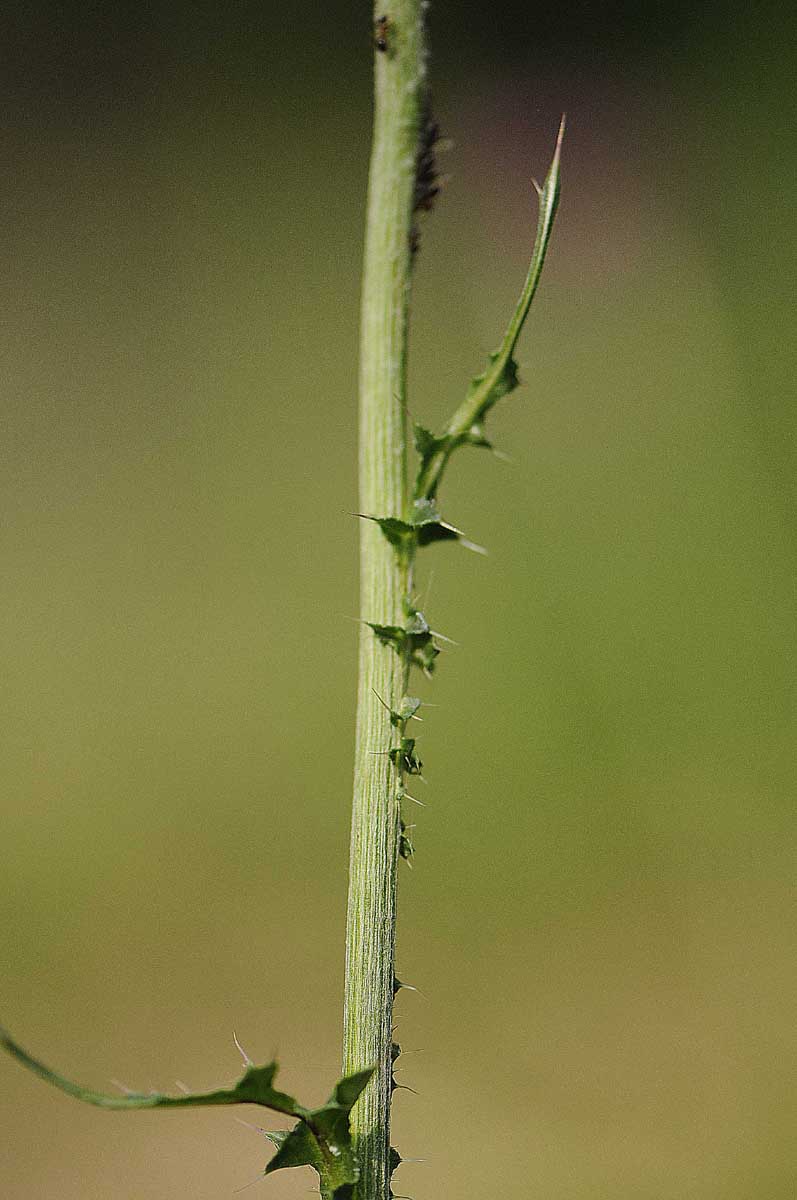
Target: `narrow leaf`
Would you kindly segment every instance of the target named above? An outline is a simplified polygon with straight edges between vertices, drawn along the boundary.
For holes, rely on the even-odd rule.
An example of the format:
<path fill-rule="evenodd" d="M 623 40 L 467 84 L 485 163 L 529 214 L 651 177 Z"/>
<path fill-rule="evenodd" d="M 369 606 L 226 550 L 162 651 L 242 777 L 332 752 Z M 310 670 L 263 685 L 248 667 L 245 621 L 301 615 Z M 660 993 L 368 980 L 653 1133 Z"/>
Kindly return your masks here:
<path fill-rule="evenodd" d="M 294 1098 L 276 1090 L 272 1085 L 277 1072 L 277 1064 L 273 1063 L 260 1067 L 250 1066 L 235 1086 L 204 1093 L 194 1093 L 171 1095 L 154 1092 L 148 1093 L 131 1092 L 122 1096 L 107 1095 L 82 1086 L 55 1072 L 27 1052 L 5 1031 L 0 1028 L 0 1045 L 28 1069 L 57 1088 L 78 1099 L 96 1106 L 111 1109 L 140 1109 L 160 1107 L 185 1107 L 247 1103 L 258 1104 L 288 1115 L 299 1116 L 306 1111 Z"/>
<path fill-rule="evenodd" d="M 352 1146 L 348 1114 L 374 1072 L 369 1069 L 343 1078 L 337 1083 L 329 1101 L 318 1110 L 307 1109 L 292 1097 L 275 1089 L 273 1083 L 278 1068 L 275 1062 L 262 1066 L 249 1065 L 240 1080 L 232 1086 L 205 1093 L 189 1093 L 176 1096 L 158 1093 L 129 1093 L 122 1096 L 111 1096 L 88 1089 L 55 1072 L 27 1052 L 5 1031 L 0 1028 L 0 1045 L 23 1065 L 53 1086 L 82 1101 L 108 1109 L 143 1109 L 167 1107 L 194 1107 L 249 1103 L 261 1105 L 274 1111 L 299 1118 L 298 1124 L 289 1132 L 268 1132 L 264 1135 L 278 1147 L 277 1153 L 264 1170 L 268 1174 L 281 1167 L 305 1165 L 313 1166 L 319 1174 L 322 1196 L 331 1198 L 338 1189 L 355 1183 L 358 1177 L 358 1167 Z"/>
<path fill-rule="evenodd" d="M 422 437 L 421 461 L 415 492 L 418 499 L 435 497 L 447 460 L 459 445 L 489 445 L 484 433 L 483 422 L 486 415 L 496 402 L 518 386 L 517 365 L 514 358 L 514 351 L 539 283 L 559 201 L 561 147 L 564 134 L 564 118 L 562 118 L 553 157 L 543 185 L 539 190 L 538 220 L 535 241 L 525 282 L 500 348 L 489 356 L 486 370 L 472 380 L 464 400 L 452 417 L 443 435 L 437 438 L 432 435 Z"/>

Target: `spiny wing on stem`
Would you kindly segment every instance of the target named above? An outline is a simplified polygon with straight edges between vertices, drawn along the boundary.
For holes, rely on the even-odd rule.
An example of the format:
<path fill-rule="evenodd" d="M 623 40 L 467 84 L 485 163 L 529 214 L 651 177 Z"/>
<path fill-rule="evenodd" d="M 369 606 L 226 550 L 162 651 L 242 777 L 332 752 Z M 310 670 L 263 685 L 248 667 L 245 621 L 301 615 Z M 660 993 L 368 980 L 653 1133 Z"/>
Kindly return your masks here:
<path fill-rule="evenodd" d="M 0 1045 L 23 1065 L 50 1084 L 79 1100 L 103 1108 L 117 1110 L 211 1106 L 237 1104 L 256 1104 L 299 1119 L 293 1130 L 272 1136 L 272 1140 L 279 1144 L 278 1152 L 265 1168 L 265 1174 L 283 1167 L 305 1165 L 313 1166 L 319 1174 L 322 1195 L 332 1197 L 337 1190 L 357 1182 L 358 1174 L 349 1128 L 349 1116 L 351 1109 L 373 1074 L 370 1069 L 345 1077 L 337 1083 L 329 1100 L 319 1109 L 308 1109 L 290 1096 L 277 1090 L 273 1085 L 278 1068 L 275 1062 L 260 1067 L 248 1062 L 244 1075 L 232 1086 L 207 1092 L 170 1095 L 157 1092 L 143 1093 L 129 1092 L 121 1096 L 108 1095 L 83 1087 L 52 1070 L 25 1050 L 4 1030 L 0 1028 Z"/>
<path fill-rule="evenodd" d="M 332 1196 L 341 1191 L 346 1194 L 349 1187 L 359 1178 L 359 1169 L 352 1145 L 349 1123 L 350 1110 L 373 1074 L 370 1069 L 344 1078 L 339 1082 L 325 1105 L 306 1114 L 288 1134 L 280 1133 L 277 1153 L 267 1165 L 265 1175 L 282 1168 L 309 1165 L 319 1174 L 322 1197 Z"/>
<path fill-rule="evenodd" d="M 431 630 L 423 614 L 410 605 L 406 605 L 407 621 L 405 626 L 387 625 L 371 622 L 366 622 L 382 644 L 392 647 L 399 656 L 407 655 L 411 665 L 418 666 L 428 677 L 433 673 L 436 659 L 441 649 L 435 644 L 434 637 L 443 637 Z"/>
<path fill-rule="evenodd" d="M 370 520 L 377 524 L 386 538 L 400 554 L 410 553 L 415 546 L 423 547 L 439 541 L 457 541 L 467 548 L 483 554 L 483 548 L 468 540 L 460 529 L 443 520 L 434 501 L 425 496 L 414 501 L 411 517 L 407 520 L 393 517 L 380 517 L 367 514 L 359 514 L 363 519 Z"/>

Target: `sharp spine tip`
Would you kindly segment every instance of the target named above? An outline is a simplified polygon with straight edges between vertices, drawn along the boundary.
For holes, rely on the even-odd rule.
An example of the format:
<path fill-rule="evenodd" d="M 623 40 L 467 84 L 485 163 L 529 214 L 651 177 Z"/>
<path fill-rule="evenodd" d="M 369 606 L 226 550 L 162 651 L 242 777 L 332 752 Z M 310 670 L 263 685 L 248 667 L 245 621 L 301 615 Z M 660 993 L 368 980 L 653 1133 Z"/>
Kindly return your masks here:
<path fill-rule="evenodd" d="M 253 1061 L 241 1045 L 235 1032 L 233 1032 L 233 1040 L 247 1068 L 251 1067 L 254 1065 Z"/>

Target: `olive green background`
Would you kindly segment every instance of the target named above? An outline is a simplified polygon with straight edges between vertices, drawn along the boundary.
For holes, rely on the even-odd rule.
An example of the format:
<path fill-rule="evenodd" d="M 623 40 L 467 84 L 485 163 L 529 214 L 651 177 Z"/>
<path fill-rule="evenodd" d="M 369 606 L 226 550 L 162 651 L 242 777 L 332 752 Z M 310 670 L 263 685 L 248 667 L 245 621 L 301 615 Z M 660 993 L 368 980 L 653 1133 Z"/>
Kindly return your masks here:
<path fill-rule="evenodd" d="M 424 230 L 413 311 L 412 415 L 439 425 L 499 338 L 523 278 L 536 216 L 530 177 L 545 172 L 561 110 L 569 112 L 561 208 L 544 280 L 519 352 L 525 386 L 496 411 L 491 428 L 512 462 L 463 451 L 444 486 L 445 515 L 491 551 L 487 560 L 449 546 L 426 552 L 420 581 L 431 623 L 458 643 L 440 661 L 419 743 L 429 782 L 417 813 L 415 871 L 402 870 L 398 973 L 421 990 L 398 998 L 403 1082 L 394 1104 L 396 1144 L 405 1156 L 395 1191 L 417 1197 L 543 1197 L 547 1200 L 792 1200 L 795 1193 L 795 628 L 794 271 L 791 31 L 762 10 L 585 7 L 537 13 L 522 5 L 439 4 L 432 11 L 435 107 L 447 136 L 446 190 Z M 0 1015 L 24 1044 L 82 1082 L 168 1088 L 176 1077 L 200 1089 L 237 1074 L 233 1030 L 256 1060 L 279 1053 L 284 1087 L 321 1100 L 338 1072 L 356 637 L 355 404 L 358 280 L 371 113 L 367 5 L 164 8 L 27 6 L 10 17 L 3 87 L 2 709 Z M 81 1106 L 0 1061 L 0 1187 L 7 1200 L 216 1200 L 257 1178 L 269 1148 L 227 1112 L 107 1114 Z M 310 1172 L 285 1172 L 250 1192 L 300 1198 L 314 1185 Z"/>

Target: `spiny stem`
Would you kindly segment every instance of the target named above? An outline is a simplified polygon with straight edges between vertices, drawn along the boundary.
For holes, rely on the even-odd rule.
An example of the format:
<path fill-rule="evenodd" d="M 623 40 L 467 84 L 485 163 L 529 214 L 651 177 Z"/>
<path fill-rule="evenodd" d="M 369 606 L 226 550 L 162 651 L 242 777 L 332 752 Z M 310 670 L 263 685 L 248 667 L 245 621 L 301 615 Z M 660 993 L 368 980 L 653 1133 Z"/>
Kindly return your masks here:
<path fill-rule="evenodd" d="M 386 11 L 378 0 L 375 10 L 375 114 L 368 196 L 361 320 L 360 395 L 360 508 L 363 513 L 405 518 L 408 510 L 406 408 L 407 327 L 412 255 L 411 237 L 418 154 L 425 103 L 425 57 L 424 0 L 394 0 Z M 355 1200 L 386 1200 L 390 1193 L 390 1124 L 392 1016 L 394 985 L 396 882 L 400 832 L 401 759 L 394 751 L 401 746 L 402 729 L 394 726 L 379 697 L 395 710 L 407 689 L 410 651 L 400 654 L 374 636 L 373 629 L 364 623 L 361 631 L 347 932 L 343 1061 L 347 1072 L 376 1066 L 376 1074 L 352 1112 L 352 1135 L 361 1170 Z M 411 590 L 411 556 L 399 555 L 372 521 L 361 522 L 361 619 L 382 626 L 402 626 L 406 619 L 405 604 Z"/>

